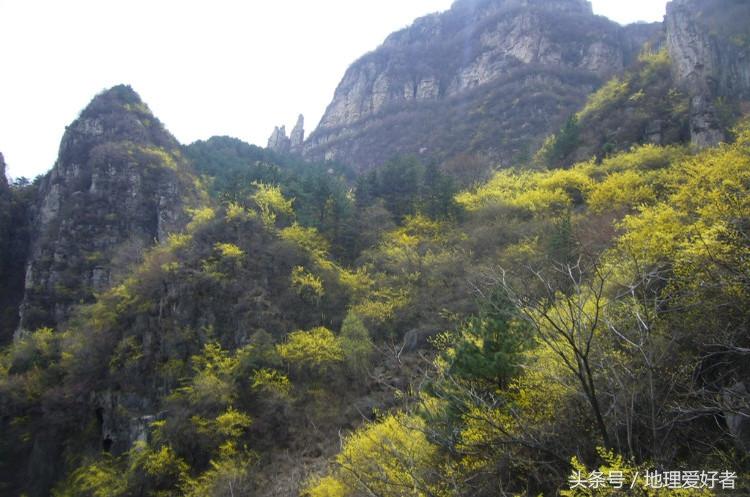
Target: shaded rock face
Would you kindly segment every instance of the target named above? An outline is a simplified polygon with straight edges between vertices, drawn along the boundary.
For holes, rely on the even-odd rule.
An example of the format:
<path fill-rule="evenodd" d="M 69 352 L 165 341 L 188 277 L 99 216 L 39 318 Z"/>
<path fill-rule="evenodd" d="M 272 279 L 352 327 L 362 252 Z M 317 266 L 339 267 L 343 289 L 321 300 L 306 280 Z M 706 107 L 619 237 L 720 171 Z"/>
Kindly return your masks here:
<path fill-rule="evenodd" d="M 712 146 L 724 139 L 723 129 L 726 123 L 722 122 L 721 107 L 729 99 L 735 101 L 746 101 L 750 99 L 750 11 L 750 3 L 736 0 L 674 0 L 667 4 L 667 13 L 665 20 L 667 46 L 671 57 L 675 81 L 691 95 L 691 142 L 700 147 Z"/>
<path fill-rule="evenodd" d="M 627 64 L 638 51 L 644 39 L 658 35 L 659 25 L 644 25 L 639 29 L 629 29 L 592 14 L 590 3 L 582 0 L 465 0 L 456 2 L 449 11 L 420 18 L 410 27 L 390 35 L 378 49 L 355 62 L 346 72 L 318 127 L 305 142 L 304 155 L 313 160 L 334 159 L 352 163 L 364 170 L 398 154 L 424 154 L 445 160 L 459 152 L 485 153 L 502 162 L 507 162 L 537 145 L 536 141 L 559 126 L 566 117 L 580 106 L 591 91 Z"/>
<path fill-rule="evenodd" d="M 2 153 L 0 153 L 0 256 L 4 255 L 4 251 L 3 249 L 9 240 L 10 219 L 9 212 L 10 208 L 11 194 L 6 176 L 6 165 Z M 0 282 L 2 282 L 2 273 L 0 273 Z"/>
<path fill-rule="evenodd" d="M 93 393 L 91 405 L 94 406 L 94 412 L 101 436 L 101 450 L 115 454 L 121 454 L 130 449 L 135 442 L 141 441 L 146 442 L 149 436 L 150 424 L 158 419 L 158 415 L 129 415 L 135 412 L 147 412 L 153 409 L 152 402 L 147 398 L 130 393 L 117 392 L 110 390 Z"/>
<path fill-rule="evenodd" d="M 24 269 L 29 249 L 29 224 L 28 213 L 35 188 L 33 184 L 10 186 L 5 175 L 5 161 L 0 153 L 0 346 L 4 345 L 12 340 L 13 335 L 18 323 L 18 309 L 22 298 L 24 285 Z"/>
<path fill-rule="evenodd" d="M 26 269 L 24 298 L 21 305 L 19 331 L 57 325 L 67 319 L 74 305 L 91 301 L 94 293 L 105 289 L 111 282 L 114 259 L 136 257 L 146 247 L 166 239 L 169 233 L 180 229 L 186 222 L 185 206 L 194 202 L 196 196 L 191 177 L 179 152 L 179 144 L 164 128 L 130 87 L 117 86 L 97 96 L 67 129 L 62 139 L 58 158 L 53 168 L 42 180 L 32 215 L 33 229 L 30 254 Z"/>

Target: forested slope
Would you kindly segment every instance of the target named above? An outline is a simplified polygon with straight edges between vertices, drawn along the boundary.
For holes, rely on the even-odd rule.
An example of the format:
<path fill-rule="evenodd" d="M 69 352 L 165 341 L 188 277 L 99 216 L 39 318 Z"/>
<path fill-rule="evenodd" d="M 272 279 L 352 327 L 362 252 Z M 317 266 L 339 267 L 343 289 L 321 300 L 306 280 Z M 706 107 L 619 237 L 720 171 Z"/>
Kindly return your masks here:
<path fill-rule="evenodd" d="M 384 198 L 374 187 L 369 199 L 350 205 L 355 218 L 379 216 L 383 223 L 349 264 L 331 257 L 331 243 L 313 226 L 297 224 L 294 202 L 279 188 L 258 182 L 246 199 L 194 210 L 186 230 L 148 252 L 138 267 L 58 330 L 40 329 L 21 338 L 3 353 L 0 393 L 3 409 L 3 471 L 6 491 L 45 495 L 44 482 L 54 483 L 54 495 L 217 495 L 267 493 L 303 485 L 311 495 L 405 495 L 480 495 L 496 495 L 497 489 L 533 495 L 565 489 L 572 464 L 614 467 L 624 470 L 716 467 L 746 475 L 747 426 L 744 420 L 748 307 L 747 241 L 750 177 L 750 132 L 740 126 L 735 142 L 696 153 L 683 146 L 646 145 L 603 159 L 545 171 L 504 169 L 487 182 L 457 194 L 450 209 L 430 211 L 428 174 L 412 161 L 416 191 Z M 339 430 L 360 426 L 344 437 L 341 452 L 335 456 Z M 279 467 L 297 471 L 286 479 L 273 471 Z"/>
<path fill-rule="evenodd" d="M 312 163 L 221 136 L 180 146 L 130 87 L 120 85 L 97 96 L 66 132 L 55 169 L 35 182 L 0 183 L 0 312 L 0 494 L 36 497 L 301 496 L 316 497 L 665 496 L 750 495 L 750 399 L 747 356 L 750 348 L 750 131 L 745 93 L 725 94 L 742 81 L 745 25 L 689 8 L 696 0 L 677 0 L 678 13 L 695 13 L 704 29 L 725 25 L 740 34 L 699 31 L 698 40 L 732 56 L 723 86 L 702 94 L 687 84 L 669 47 L 646 46 L 635 61 L 586 98 L 554 136 L 525 136 L 542 148 L 492 168 L 462 148 L 447 163 L 410 156 L 379 157 L 359 176 L 352 164 Z M 654 472 L 666 472 L 671 484 L 655 487 Z M 735 14 L 745 12 L 742 2 L 724 0 Z M 709 147 L 707 136 L 724 140 Z M 606 479 L 593 487 L 589 477 Z"/>

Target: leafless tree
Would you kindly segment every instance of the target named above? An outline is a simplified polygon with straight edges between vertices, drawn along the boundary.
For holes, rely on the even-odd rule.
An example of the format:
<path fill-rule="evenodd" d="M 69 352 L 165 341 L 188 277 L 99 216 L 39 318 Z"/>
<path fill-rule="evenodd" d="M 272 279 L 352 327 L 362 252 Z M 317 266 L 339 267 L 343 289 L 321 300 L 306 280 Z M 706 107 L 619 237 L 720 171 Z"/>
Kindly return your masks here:
<path fill-rule="evenodd" d="M 598 431 L 606 448 L 612 445 L 597 390 L 592 359 L 593 342 L 604 323 L 603 313 L 606 302 L 604 296 L 606 277 L 598 260 L 585 261 L 581 256 L 573 263 L 553 263 L 550 271 L 545 272 L 528 267 L 528 277 L 534 280 L 534 288 L 529 284 L 520 289 L 520 284 L 512 282 L 507 271 L 502 268 L 492 276 L 495 285 L 499 285 L 536 332 L 536 336 L 556 354 L 568 370 L 575 376 L 588 403 Z"/>

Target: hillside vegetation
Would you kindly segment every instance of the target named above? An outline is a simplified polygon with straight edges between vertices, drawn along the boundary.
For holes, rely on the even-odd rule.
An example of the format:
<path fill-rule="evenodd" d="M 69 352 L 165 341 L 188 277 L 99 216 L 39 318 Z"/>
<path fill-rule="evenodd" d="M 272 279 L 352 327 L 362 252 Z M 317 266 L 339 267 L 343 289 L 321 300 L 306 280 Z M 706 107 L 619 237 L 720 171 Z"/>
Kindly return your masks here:
<path fill-rule="evenodd" d="M 647 46 L 633 63 L 598 88 L 591 73 L 513 64 L 506 78 L 475 87 L 444 105 L 420 103 L 418 111 L 441 121 L 429 138 L 446 154 L 394 155 L 378 145 L 387 134 L 398 133 L 398 150 L 420 151 L 407 115 L 395 113 L 362 130 L 354 151 L 368 155 L 368 165 L 304 161 L 223 136 L 180 146 L 129 86 L 119 85 L 97 96 L 66 131 L 55 168 L 41 179 L 0 186 L 0 381 L 0 495 L 32 497 L 498 497 L 668 497 L 750 495 L 750 123 L 743 95 L 695 94 L 677 78 L 669 51 Z M 591 10 L 584 0 L 508 2 L 519 24 L 527 2 L 551 24 L 557 8 Z M 364 61 L 388 52 L 388 44 L 417 43 L 434 15 L 397 34 Z M 455 5 L 467 27 L 475 7 L 492 7 L 497 1 L 462 0 Z M 620 29 L 588 13 L 589 24 L 577 24 L 567 15 L 564 27 L 604 26 L 614 36 Z M 504 163 L 489 169 L 487 147 L 505 148 Z M 696 122 L 707 135 L 727 138 L 712 147 L 696 139 Z M 706 26 L 741 24 L 700 11 Z M 515 105 L 503 110 L 502 89 L 510 88 Z M 577 40 L 569 40 L 564 56 L 580 57 Z M 740 1 L 724 0 L 736 14 L 746 12 Z M 453 111 L 469 100 L 476 112 Z M 484 31 L 460 34 L 479 42 Z M 492 126 L 511 127 L 501 138 Z M 615 43 L 631 57 L 638 50 Z"/>
<path fill-rule="evenodd" d="M 331 242 L 317 226 L 298 224 L 296 211 L 305 209 L 275 186 L 257 182 L 246 199 L 195 210 L 185 232 L 150 250 L 137 268 L 60 330 L 38 329 L 3 352 L 0 385 L 3 416 L 2 479 L 37 495 L 36 482 L 57 480 L 53 495 L 246 495 L 269 487 L 269 466 L 283 450 L 304 454 L 296 463 L 330 457 L 330 469 L 297 476 L 310 495 L 497 495 L 498 488 L 529 496 L 565 488 L 572 464 L 623 469 L 717 467 L 747 475 L 746 436 L 733 419 L 742 410 L 745 394 L 748 306 L 748 224 L 750 177 L 750 130 L 739 127 L 736 142 L 693 154 L 683 146 L 638 146 L 597 163 L 584 161 L 564 170 L 502 170 L 485 183 L 456 194 L 452 209 L 431 210 L 428 178 L 413 161 L 414 189 L 377 195 L 377 174 L 370 197 L 351 204 L 355 219 L 381 219 L 379 232 L 360 233 L 364 247 L 348 264 L 331 257 Z M 32 469 L 33 479 L 11 477 L 27 458 L 66 462 Z M 345 436 L 337 455 L 337 432 L 343 426 L 358 427 Z M 137 442 L 131 446 L 124 435 L 135 431 Z"/>

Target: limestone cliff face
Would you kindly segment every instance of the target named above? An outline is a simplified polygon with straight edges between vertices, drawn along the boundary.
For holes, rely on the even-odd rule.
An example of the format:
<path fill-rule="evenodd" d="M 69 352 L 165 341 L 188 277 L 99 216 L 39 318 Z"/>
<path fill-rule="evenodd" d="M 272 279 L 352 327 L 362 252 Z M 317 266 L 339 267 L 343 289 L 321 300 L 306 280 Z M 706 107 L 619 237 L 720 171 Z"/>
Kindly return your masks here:
<path fill-rule="evenodd" d="M 377 50 L 362 57 L 347 70 L 319 125 L 306 142 L 303 153 L 310 159 L 339 159 L 366 169 L 396 154 L 419 153 L 442 159 L 460 152 L 482 152 L 504 163 L 534 147 L 536 139 L 555 129 L 585 98 L 590 91 L 625 66 L 639 49 L 643 39 L 657 34 L 659 25 L 646 25 L 639 31 L 624 28 L 592 13 L 590 2 L 582 0 L 458 0 L 449 11 L 420 18 L 412 26 L 389 36 Z"/>
<path fill-rule="evenodd" d="M 195 201 L 197 195 L 176 141 L 164 128 L 130 87 L 117 86 L 97 96 L 73 123 L 68 126 L 61 142 L 58 158 L 53 168 L 41 181 L 36 204 L 32 210 L 33 229 L 30 254 L 26 270 L 24 299 L 20 311 L 20 329 L 34 329 L 40 326 L 55 326 L 69 317 L 72 306 L 93 300 L 93 293 L 105 289 L 111 282 L 114 262 L 134 257 L 146 247 L 165 239 L 169 233 L 182 227 L 186 220 L 185 207 Z"/>
<path fill-rule="evenodd" d="M 728 99 L 738 102 L 750 100 L 750 3 L 734 0 L 674 0 L 667 5 L 667 14 L 665 20 L 667 45 L 672 61 L 675 79 L 691 96 L 690 122 L 692 142 L 701 147 L 714 145 L 724 138 L 720 107 Z"/>

